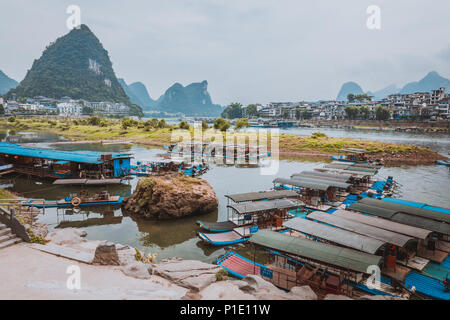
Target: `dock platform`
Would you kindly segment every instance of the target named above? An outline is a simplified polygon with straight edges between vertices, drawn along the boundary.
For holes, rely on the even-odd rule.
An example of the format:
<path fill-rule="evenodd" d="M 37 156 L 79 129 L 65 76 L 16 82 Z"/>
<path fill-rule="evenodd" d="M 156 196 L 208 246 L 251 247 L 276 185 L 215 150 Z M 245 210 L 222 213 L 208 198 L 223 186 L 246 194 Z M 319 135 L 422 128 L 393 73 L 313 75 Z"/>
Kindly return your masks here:
<path fill-rule="evenodd" d="M 121 179 L 58 179 L 53 182 L 54 185 L 106 185 L 121 184 Z"/>

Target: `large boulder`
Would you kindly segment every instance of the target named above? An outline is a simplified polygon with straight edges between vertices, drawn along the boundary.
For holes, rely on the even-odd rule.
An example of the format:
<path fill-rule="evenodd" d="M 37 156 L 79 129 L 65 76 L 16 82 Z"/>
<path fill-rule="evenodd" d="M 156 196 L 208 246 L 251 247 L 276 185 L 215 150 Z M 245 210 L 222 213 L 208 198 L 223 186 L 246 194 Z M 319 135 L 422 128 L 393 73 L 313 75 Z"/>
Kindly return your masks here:
<path fill-rule="evenodd" d="M 129 198 L 124 201 L 122 208 L 125 214 L 132 214 L 151 219 L 172 219 L 197 214 L 208 213 L 217 209 L 218 201 L 214 191 L 207 181 L 199 178 L 194 178 L 186 176 L 169 176 L 165 177 L 150 177 L 139 181 L 135 191 Z"/>

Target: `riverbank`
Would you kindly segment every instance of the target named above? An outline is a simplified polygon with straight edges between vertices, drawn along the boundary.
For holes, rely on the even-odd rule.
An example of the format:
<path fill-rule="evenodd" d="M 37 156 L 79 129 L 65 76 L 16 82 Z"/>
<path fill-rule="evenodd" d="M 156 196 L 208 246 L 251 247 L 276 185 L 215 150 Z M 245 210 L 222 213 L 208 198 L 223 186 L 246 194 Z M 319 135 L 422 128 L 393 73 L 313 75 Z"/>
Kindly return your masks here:
<path fill-rule="evenodd" d="M 80 141 L 85 140 L 89 141 L 110 140 L 126 140 L 132 143 L 152 147 L 161 148 L 171 142 L 172 133 L 178 127 L 173 125 L 162 125 L 157 122 L 145 121 L 131 121 L 126 127 L 120 120 L 108 120 L 96 119 L 96 121 L 89 121 L 89 119 L 77 120 L 58 120 L 47 118 L 15 118 L 14 121 L 4 118 L 0 120 L 0 125 L 11 130 L 26 130 L 51 132 L 72 139 Z M 373 153 L 369 156 L 373 159 L 383 159 L 386 164 L 394 166 L 401 165 L 431 165 L 437 160 L 446 160 L 447 158 L 426 147 L 420 147 L 415 145 L 397 144 L 375 141 L 344 138 L 334 138 L 319 134 L 314 134 L 310 137 L 302 137 L 291 134 L 281 134 L 279 140 L 279 153 L 280 159 L 297 160 L 325 161 L 330 159 L 330 156 L 338 154 L 341 148 L 364 148 Z M 192 126 L 188 133 L 193 134 Z"/>
<path fill-rule="evenodd" d="M 287 292 L 276 287 L 271 283 L 258 276 L 250 275 L 241 280 L 233 279 L 219 266 L 192 260 L 173 258 L 154 263 L 144 263 L 136 261 L 133 248 L 108 242 L 83 240 L 85 234 L 67 229 L 51 235 L 49 245 L 39 246 L 22 243 L 0 250 L 0 282 L 5 285 L 0 286 L 0 299 L 34 299 L 95 300 L 100 298 L 107 300 L 213 300 L 318 300 L 319 296 L 308 286 L 296 286 Z M 351 300 L 349 297 L 330 294 L 322 298 L 329 300 Z M 354 298 L 375 300 L 382 299 L 401 299 L 367 295 Z M 117 264 L 110 264 L 113 251 L 119 259 Z M 97 249 L 104 246 L 113 247 L 112 251 L 101 251 Z M 104 259 L 101 264 L 95 262 L 100 253 Z"/>

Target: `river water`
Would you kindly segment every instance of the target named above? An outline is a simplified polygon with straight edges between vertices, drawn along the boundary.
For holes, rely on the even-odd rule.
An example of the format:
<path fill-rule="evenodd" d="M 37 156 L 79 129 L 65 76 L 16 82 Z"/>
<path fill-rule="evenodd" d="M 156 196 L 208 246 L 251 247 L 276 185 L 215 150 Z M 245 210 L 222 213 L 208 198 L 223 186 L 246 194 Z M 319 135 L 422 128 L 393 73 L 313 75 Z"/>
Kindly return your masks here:
<path fill-rule="evenodd" d="M 133 246 L 147 253 L 158 253 L 158 259 L 177 256 L 186 259 L 196 259 L 211 263 L 220 255 L 226 252 L 226 248 L 213 247 L 205 245 L 197 238 L 196 233 L 201 230 L 195 225 L 196 220 L 213 221 L 221 221 L 226 219 L 226 210 L 227 200 L 224 195 L 227 194 L 266 190 L 271 188 L 273 179 L 277 177 L 288 177 L 293 173 L 311 169 L 324 165 L 318 162 L 280 161 L 278 172 L 274 175 L 262 175 L 259 167 L 212 165 L 210 170 L 201 177 L 211 184 L 219 199 L 219 207 L 217 211 L 204 215 L 169 221 L 148 221 L 128 216 L 123 216 L 120 207 L 93 207 L 74 214 L 68 209 L 46 209 L 45 214 L 39 216 L 39 220 L 48 224 L 51 229 L 69 227 L 77 227 L 87 231 L 87 238 L 93 240 L 108 240 Z M 443 166 L 434 165 L 430 166 L 412 166 L 388 167 L 381 169 L 378 178 L 392 176 L 400 185 L 398 197 L 404 199 L 450 208 L 450 170 Z M 374 139 L 396 143 L 409 143 L 427 146 L 443 154 L 450 153 L 449 135 L 422 135 L 399 133 L 360 132 L 331 129 L 319 129 L 329 136 Z M 41 182 L 21 176 L 0 178 L 1 185 L 30 198 L 44 198 L 48 200 L 60 199 L 72 192 L 78 192 L 80 187 L 64 186 L 54 186 L 47 182 Z M 150 161 L 156 159 L 161 150 L 129 145 L 58 145 L 59 150 L 92 150 L 117 152 L 122 151 L 129 151 L 133 153 L 136 161 Z M 62 140 L 58 136 L 42 133 L 20 133 L 15 136 L 15 142 L 26 142 L 48 147 L 48 142 Z M 109 193 L 127 196 L 133 191 L 139 178 L 134 178 L 126 184 L 106 187 Z M 295 128 L 285 131 L 301 135 L 309 135 L 316 130 Z M 106 189 L 103 187 L 89 187 L 89 192 L 93 193 Z M 250 249 L 241 244 L 237 250 L 244 254 Z"/>

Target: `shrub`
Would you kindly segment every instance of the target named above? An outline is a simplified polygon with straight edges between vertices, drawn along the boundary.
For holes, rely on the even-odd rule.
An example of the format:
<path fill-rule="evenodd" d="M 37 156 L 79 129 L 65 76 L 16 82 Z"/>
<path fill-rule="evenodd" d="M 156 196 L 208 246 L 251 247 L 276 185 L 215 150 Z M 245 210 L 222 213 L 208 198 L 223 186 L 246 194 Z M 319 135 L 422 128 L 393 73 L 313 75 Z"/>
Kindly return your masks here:
<path fill-rule="evenodd" d="M 312 133 L 311 137 L 314 138 L 321 138 L 326 137 L 328 136 L 324 133 L 320 131 L 318 131 L 313 133 Z"/>
<path fill-rule="evenodd" d="M 237 120 L 236 123 L 235 127 L 236 129 L 245 128 L 249 127 L 249 123 L 247 118 L 241 118 Z"/>
<path fill-rule="evenodd" d="M 189 124 L 185 121 L 184 120 L 179 123 L 179 128 L 182 129 L 189 130 L 190 127 Z"/>

